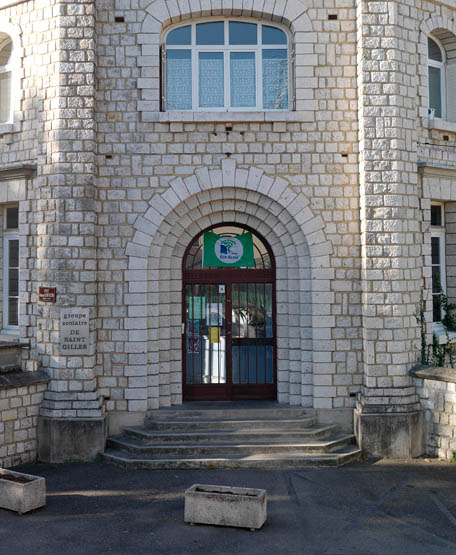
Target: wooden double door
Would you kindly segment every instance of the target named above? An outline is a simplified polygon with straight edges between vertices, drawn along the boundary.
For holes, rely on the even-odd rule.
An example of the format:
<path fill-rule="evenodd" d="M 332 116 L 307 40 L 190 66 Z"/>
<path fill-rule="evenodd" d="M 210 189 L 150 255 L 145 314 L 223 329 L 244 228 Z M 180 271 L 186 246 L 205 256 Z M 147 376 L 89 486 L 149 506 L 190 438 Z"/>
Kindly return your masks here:
<path fill-rule="evenodd" d="M 242 269 L 211 269 L 184 272 L 182 342 L 184 368 L 183 377 L 183 400 L 229 400 L 252 399 L 276 399 L 275 288 L 272 270 Z"/>

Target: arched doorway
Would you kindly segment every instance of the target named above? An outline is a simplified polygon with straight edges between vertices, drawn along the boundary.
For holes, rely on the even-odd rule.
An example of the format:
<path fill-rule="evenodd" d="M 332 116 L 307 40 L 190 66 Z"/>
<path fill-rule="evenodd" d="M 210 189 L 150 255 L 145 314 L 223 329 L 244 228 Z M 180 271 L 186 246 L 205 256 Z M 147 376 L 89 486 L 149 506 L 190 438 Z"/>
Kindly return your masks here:
<path fill-rule="evenodd" d="M 193 400 L 276 399 L 275 266 L 273 254 L 268 244 L 251 228 L 234 223 L 224 223 L 207 228 L 197 235 L 187 248 L 183 260 L 182 344 L 183 358 L 183 400 Z M 254 266 L 249 268 L 215 267 L 203 267 L 203 237 L 206 230 L 224 237 L 231 237 L 251 232 L 253 237 L 254 257 Z"/>

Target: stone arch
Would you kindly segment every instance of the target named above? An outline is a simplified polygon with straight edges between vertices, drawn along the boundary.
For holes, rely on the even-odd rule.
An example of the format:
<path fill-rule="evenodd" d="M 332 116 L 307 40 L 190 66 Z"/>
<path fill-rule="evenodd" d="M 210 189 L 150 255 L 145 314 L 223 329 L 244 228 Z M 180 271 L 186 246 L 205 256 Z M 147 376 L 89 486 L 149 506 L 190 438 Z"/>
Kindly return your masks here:
<path fill-rule="evenodd" d="M 198 168 L 192 176 L 174 179 L 166 191 L 153 197 L 147 212 L 136 220 L 134 237 L 127 247 L 129 265 L 126 275 L 128 290 L 126 301 L 133 316 L 125 319 L 125 329 L 129 330 L 129 352 L 135 354 L 126 372 L 132 371 L 147 384 L 147 394 L 142 386 L 127 388 L 127 399 L 142 400 L 143 409 L 181 403 L 181 264 L 185 248 L 199 231 L 213 224 L 231 221 L 247 224 L 256 229 L 269 243 L 275 256 L 277 269 L 278 345 L 278 390 L 280 402 L 313 406 L 312 385 L 314 373 L 328 361 L 325 343 L 334 324 L 328 311 L 331 299 L 329 257 L 332 249 L 325 237 L 321 218 L 313 215 L 303 194 L 294 192 L 285 179 L 268 175 L 254 166 L 248 169 L 237 168 L 234 160 L 222 159 L 221 169 Z"/>
<path fill-rule="evenodd" d="M 284 24 L 289 28 L 295 44 L 300 43 L 304 45 L 295 49 L 295 59 L 296 75 L 301 74 L 310 75 L 305 69 L 316 65 L 316 56 L 312 46 L 315 41 L 312 23 L 307 13 L 308 8 L 302 0 L 287 0 L 283 2 L 276 2 L 272 0 L 200 0 L 175 0 L 171 2 L 166 0 L 156 0 L 152 2 L 146 0 L 144 7 L 146 13 L 138 40 L 143 49 L 138 59 L 138 65 L 141 69 L 141 77 L 137 80 L 138 88 L 142 90 L 142 99 L 138 105 L 139 111 L 143 113 L 143 121 L 154 121 L 158 118 L 154 114 L 160 110 L 160 40 L 163 29 L 170 25 L 192 18 L 212 16 L 224 16 L 251 17 L 267 19 Z M 308 110 L 311 103 L 308 94 L 296 94 L 296 110 Z"/>

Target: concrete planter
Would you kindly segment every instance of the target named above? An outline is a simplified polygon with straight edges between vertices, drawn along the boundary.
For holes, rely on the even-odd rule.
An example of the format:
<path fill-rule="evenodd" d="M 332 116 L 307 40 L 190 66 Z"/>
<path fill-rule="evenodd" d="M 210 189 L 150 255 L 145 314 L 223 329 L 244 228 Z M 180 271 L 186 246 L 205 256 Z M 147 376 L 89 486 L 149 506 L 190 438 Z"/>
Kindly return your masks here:
<path fill-rule="evenodd" d="M 22 514 L 46 505 L 46 488 L 45 479 L 37 476 L 26 474 L 4 469 L 0 469 L 0 508 L 11 510 Z"/>
<path fill-rule="evenodd" d="M 185 504 L 184 521 L 193 524 L 197 523 L 248 528 L 252 530 L 260 529 L 266 520 L 267 512 L 267 505 L 266 490 L 261 489 L 243 488 L 224 486 L 193 484 L 185 493 Z"/>

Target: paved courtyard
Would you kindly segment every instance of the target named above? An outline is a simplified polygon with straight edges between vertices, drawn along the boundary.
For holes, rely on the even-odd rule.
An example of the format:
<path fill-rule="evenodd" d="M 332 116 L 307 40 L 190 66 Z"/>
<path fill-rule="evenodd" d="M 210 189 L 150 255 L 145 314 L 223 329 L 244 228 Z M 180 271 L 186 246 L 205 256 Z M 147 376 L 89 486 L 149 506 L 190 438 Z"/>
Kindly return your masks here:
<path fill-rule="evenodd" d="M 22 516 L 0 509 L 0 553 L 5 555 L 78 554 L 237 554 L 406 554 L 455 554 L 456 547 L 456 465 L 423 460 L 368 463 L 361 463 L 338 469 L 310 468 L 289 471 L 219 470 L 185 471 L 125 471 L 101 462 L 58 465 L 46 464 L 26 465 L 16 469 L 44 476 L 47 481 L 47 507 Z M 205 526 L 188 526 L 183 521 L 184 490 L 194 483 L 203 483 L 267 488 L 268 494 L 268 519 L 262 530 L 255 532 L 239 529 Z"/>

